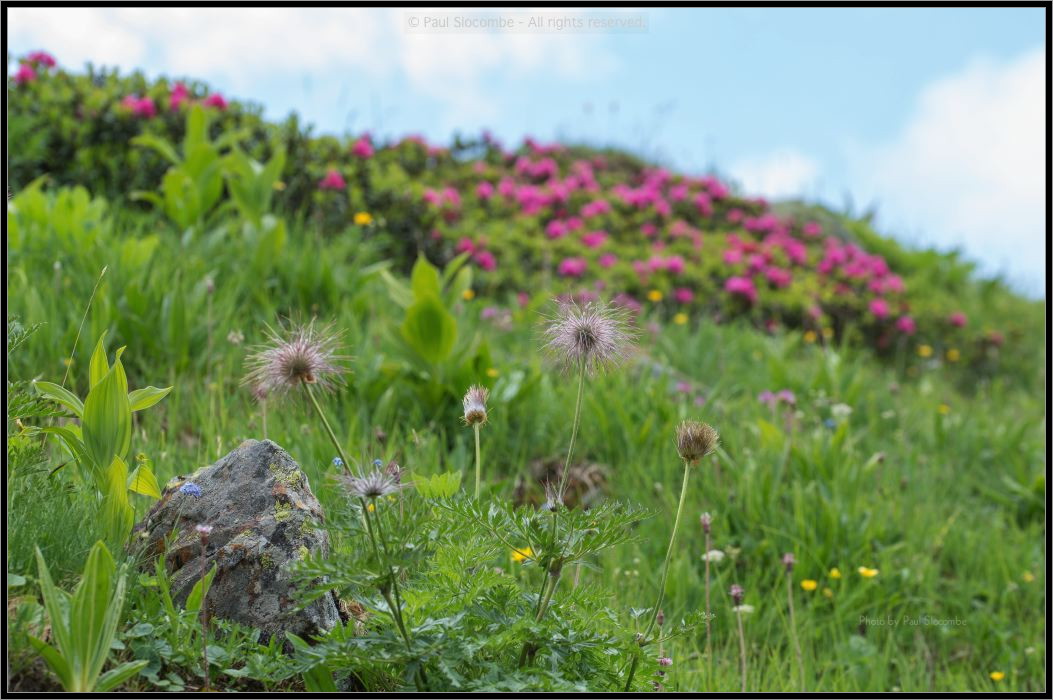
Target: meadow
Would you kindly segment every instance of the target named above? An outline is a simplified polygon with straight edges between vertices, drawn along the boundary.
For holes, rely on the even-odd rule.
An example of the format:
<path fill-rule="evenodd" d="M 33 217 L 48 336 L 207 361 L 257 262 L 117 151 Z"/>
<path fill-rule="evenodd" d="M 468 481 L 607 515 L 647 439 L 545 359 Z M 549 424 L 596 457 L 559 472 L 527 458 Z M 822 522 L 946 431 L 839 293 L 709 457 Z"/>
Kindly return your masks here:
<path fill-rule="evenodd" d="M 874 231 L 868 219 L 803 202 L 771 204 L 737 191 L 714 174 L 690 177 L 612 150 L 532 142 L 508 150 L 486 135 L 449 144 L 314 136 L 294 120 L 268 125 L 252 105 L 231 102 L 200 85 L 61 69 L 45 54 L 26 57 L 11 83 L 11 196 L 8 202 L 8 384 L 7 453 L 9 689 L 298 690 L 1045 691 L 1045 303 L 1020 298 L 999 281 L 981 279 L 957 254 L 907 249 Z M 320 575 L 362 614 L 317 639 L 264 639 L 247 627 L 201 616 L 207 580 L 183 607 L 164 597 L 166 571 L 144 564 L 131 530 L 165 491 L 252 438 L 276 441 L 298 462 L 325 512 L 332 550 L 300 562 L 305 600 Z M 314 379 L 285 375 L 290 391 L 253 392 L 252 357 L 311 322 L 334 333 L 334 390 L 315 392 Z M 625 330 L 610 367 L 584 372 L 594 346 L 544 348 L 558 322 L 598 308 L 600 330 Z M 112 619 L 85 636 L 80 652 L 61 632 L 88 609 L 61 599 L 87 580 Z M 720 434 L 696 455 L 677 432 L 684 421 L 703 421 Z M 375 462 L 399 464 L 400 484 L 362 490 Z M 486 388 L 483 424 L 462 398 L 473 384 Z M 94 673 L 58 673 L 78 653 Z M 381 526 L 391 537 L 381 548 L 372 537 Z M 99 385 L 112 414 L 100 412 Z"/>

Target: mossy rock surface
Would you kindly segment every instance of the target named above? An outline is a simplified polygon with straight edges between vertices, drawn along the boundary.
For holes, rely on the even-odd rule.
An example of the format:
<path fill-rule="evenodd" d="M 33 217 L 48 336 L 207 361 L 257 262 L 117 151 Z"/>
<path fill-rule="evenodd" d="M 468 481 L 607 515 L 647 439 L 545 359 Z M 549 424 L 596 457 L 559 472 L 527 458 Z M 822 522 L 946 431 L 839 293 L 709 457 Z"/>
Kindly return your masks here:
<path fill-rule="evenodd" d="M 327 594 L 302 610 L 295 610 L 297 599 L 289 567 L 309 554 L 328 553 L 328 534 L 321 524 L 324 514 L 308 483 L 307 477 L 288 453 L 272 441 L 248 440 L 218 461 L 196 471 L 190 480 L 201 489 L 200 498 L 180 490 L 187 482 L 173 480 L 149 514 L 137 525 L 134 541 L 147 552 L 163 556 L 172 580 L 173 597 L 182 604 L 202 573 L 215 564 L 218 571 L 208 594 L 207 605 L 211 615 L 255 627 L 263 631 L 263 639 L 273 634 L 284 640 L 286 631 L 305 637 L 330 630 L 339 618 L 336 596 Z M 195 527 L 207 524 L 213 528 L 203 549 Z M 171 532 L 178 534 L 165 552 L 164 538 Z"/>

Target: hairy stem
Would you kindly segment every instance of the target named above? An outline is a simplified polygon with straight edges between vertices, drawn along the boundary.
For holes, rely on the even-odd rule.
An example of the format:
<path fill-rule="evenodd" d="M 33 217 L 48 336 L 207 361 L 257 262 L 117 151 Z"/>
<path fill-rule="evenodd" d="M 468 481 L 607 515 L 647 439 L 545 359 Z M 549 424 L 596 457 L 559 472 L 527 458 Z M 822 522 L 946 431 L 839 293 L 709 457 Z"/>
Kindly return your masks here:
<path fill-rule="evenodd" d="M 474 424 L 475 442 L 476 474 L 475 472 L 475 489 L 474 496 L 477 501 L 480 497 L 481 479 L 481 463 L 480 440 L 480 425 L 478 422 Z"/>
<path fill-rule="evenodd" d="M 326 432 L 342 461 L 345 472 L 350 475 L 349 461 L 327 418 L 316 397 L 313 388 L 311 384 L 304 382 L 303 385 L 310 400 Z"/>
<path fill-rule="evenodd" d="M 742 611 L 736 610 L 737 623 L 738 627 L 740 651 L 740 664 L 741 686 L 741 692 L 746 692 L 747 664 L 746 649 L 742 617 Z"/>
<path fill-rule="evenodd" d="M 684 474 L 679 501 L 673 528 L 663 565 L 659 586 L 657 600 L 651 613 L 649 622 L 642 635 L 641 646 L 646 645 L 649 637 L 656 623 L 658 613 L 664 599 L 664 595 L 673 548 L 679 527 L 685 503 L 691 465 L 685 461 L 684 468 Z M 638 663 L 638 657 L 634 657 L 624 690 L 629 691 Z"/>
<path fill-rule="evenodd" d="M 803 663 L 803 657 L 796 629 L 794 605 L 793 598 L 792 573 L 787 572 L 787 587 L 789 618 L 790 631 L 795 650 L 800 677 L 800 692 L 805 692 L 805 675 Z"/>
<path fill-rule="evenodd" d="M 712 680 L 712 658 L 710 608 L 710 570 L 709 553 L 711 550 L 710 532 L 705 532 L 705 550 L 706 554 L 705 563 L 705 620 L 706 638 L 707 676 L 711 683 Z"/>

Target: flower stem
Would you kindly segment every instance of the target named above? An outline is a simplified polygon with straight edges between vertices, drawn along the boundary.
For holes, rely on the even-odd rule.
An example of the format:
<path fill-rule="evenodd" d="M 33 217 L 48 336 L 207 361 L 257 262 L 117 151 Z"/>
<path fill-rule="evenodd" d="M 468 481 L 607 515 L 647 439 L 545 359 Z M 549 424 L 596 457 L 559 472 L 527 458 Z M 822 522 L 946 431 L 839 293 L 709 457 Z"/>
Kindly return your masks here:
<path fill-rule="evenodd" d="M 207 652 L 208 629 L 207 610 L 206 600 L 208 591 L 206 585 L 205 579 L 207 575 L 207 561 L 206 557 L 207 547 L 207 541 L 206 536 L 202 535 L 201 540 L 202 558 L 201 575 L 202 599 L 201 599 L 199 615 L 202 627 L 202 655 L 204 675 L 204 692 L 210 692 L 210 670 Z"/>
<path fill-rule="evenodd" d="M 710 532 L 705 532 L 705 550 L 706 554 L 705 563 L 705 616 L 706 638 L 707 675 L 710 682 L 712 682 L 712 658 L 711 635 L 710 606 L 710 570 L 709 553 L 711 550 Z"/>
<path fill-rule="evenodd" d="M 673 528 L 662 569 L 657 600 L 651 614 L 649 622 L 643 633 L 640 644 L 644 647 L 648 642 L 648 638 L 656 623 L 658 613 L 663 601 L 671 557 L 675 540 L 679 527 L 685 502 L 690 472 L 690 463 L 684 462 L 684 474 L 679 501 Z M 633 660 L 626 683 L 625 692 L 629 691 L 638 663 L 638 655 Z"/>
<path fill-rule="evenodd" d="M 474 425 L 475 441 L 476 472 L 475 477 L 475 489 L 474 496 L 477 501 L 480 496 L 481 474 L 480 430 L 480 425 L 477 421 Z"/>
<path fill-rule="evenodd" d="M 787 587 L 790 631 L 792 640 L 794 644 L 800 676 L 800 692 L 805 692 L 805 673 L 803 663 L 803 657 L 799 641 L 796 630 L 795 615 L 793 599 L 792 573 L 787 573 Z"/>
<path fill-rule="evenodd" d="M 349 461 L 346 456 L 343 449 L 315 395 L 311 384 L 304 382 L 303 385 L 310 400 L 314 407 L 327 434 L 338 453 L 342 461 L 345 472 L 350 475 Z"/>
<path fill-rule="evenodd" d="M 746 654 L 746 650 L 742 617 L 742 611 L 736 610 L 739 637 L 740 651 L 741 692 L 746 692 L 747 665 Z"/>

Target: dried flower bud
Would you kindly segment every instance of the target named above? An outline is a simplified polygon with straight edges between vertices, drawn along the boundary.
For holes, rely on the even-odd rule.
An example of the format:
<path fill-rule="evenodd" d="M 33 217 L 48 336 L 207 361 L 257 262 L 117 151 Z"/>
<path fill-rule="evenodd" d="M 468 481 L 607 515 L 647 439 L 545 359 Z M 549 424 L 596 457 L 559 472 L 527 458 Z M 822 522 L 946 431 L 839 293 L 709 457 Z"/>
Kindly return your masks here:
<path fill-rule="evenodd" d="M 791 553 L 785 553 L 782 558 L 782 562 L 786 569 L 787 573 L 792 573 L 795 563 L 795 556 Z"/>
<path fill-rule="evenodd" d="M 684 421 L 676 428 L 676 442 L 678 453 L 683 460 L 690 463 L 694 463 L 714 451 L 719 443 L 719 436 L 716 430 L 707 424 L 694 421 Z"/>
<path fill-rule="evenodd" d="M 393 479 L 396 484 L 400 484 L 401 480 L 402 468 L 395 460 L 391 460 L 385 468 L 385 473 Z"/>
<path fill-rule="evenodd" d="M 659 666 L 668 667 L 673 664 L 673 660 L 669 657 L 661 657 L 657 659 Z"/>
<path fill-rule="evenodd" d="M 657 614 L 656 618 L 656 622 L 659 627 L 661 627 L 664 625 L 665 619 L 664 611 L 660 609 Z"/>
<path fill-rule="evenodd" d="M 485 424 L 487 421 L 487 411 L 486 404 L 488 397 L 488 390 L 484 387 L 477 385 L 472 385 L 463 397 L 464 419 L 465 423 L 469 425 Z"/>
<path fill-rule="evenodd" d="M 733 601 L 736 606 L 741 605 L 744 597 L 744 590 L 741 586 L 737 584 L 733 584 L 730 588 L 729 592 L 731 597 Z"/>
<path fill-rule="evenodd" d="M 700 522 L 703 530 L 705 534 L 710 534 L 711 532 L 712 517 L 710 513 L 706 512 L 700 516 Z"/>
<path fill-rule="evenodd" d="M 208 535 L 212 532 L 213 528 L 211 525 L 200 524 L 195 527 L 196 532 L 200 535 L 202 539 L 207 539 Z"/>

